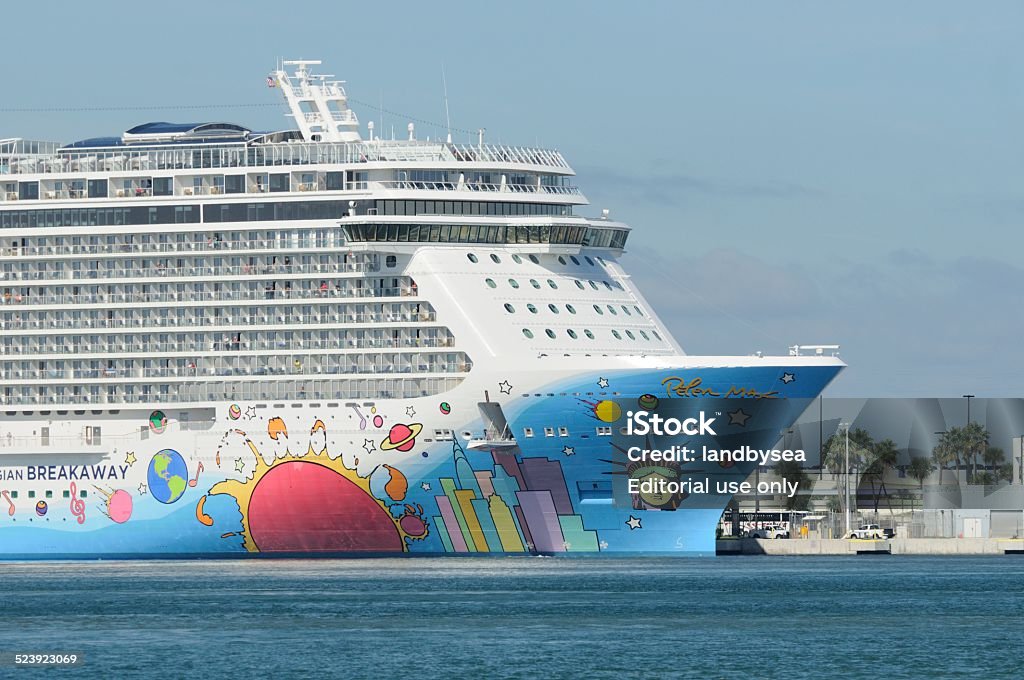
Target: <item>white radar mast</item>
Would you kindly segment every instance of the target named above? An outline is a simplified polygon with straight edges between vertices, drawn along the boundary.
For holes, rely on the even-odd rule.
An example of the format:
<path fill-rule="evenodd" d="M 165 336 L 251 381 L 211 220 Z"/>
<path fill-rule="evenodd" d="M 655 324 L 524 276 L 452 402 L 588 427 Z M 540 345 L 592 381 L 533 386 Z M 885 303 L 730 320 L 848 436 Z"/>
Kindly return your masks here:
<path fill-rule="evenodd" d="M 290 116 L 294 118 L 306 142 L 357 142 L 361 140 L 358 129 L 358 121 L 355 113 L 348 108 L 346 92 L 342 86 L 344 81 L 328 80 L 332 75 L 313 75 L 308 67 L 322 64 L 320 60 L 285 60 L 272 76 L 273 85 L 281 89 L 291 111 Z M 294 67 L 294 73 L 288 74 L 285 67 Z"/>

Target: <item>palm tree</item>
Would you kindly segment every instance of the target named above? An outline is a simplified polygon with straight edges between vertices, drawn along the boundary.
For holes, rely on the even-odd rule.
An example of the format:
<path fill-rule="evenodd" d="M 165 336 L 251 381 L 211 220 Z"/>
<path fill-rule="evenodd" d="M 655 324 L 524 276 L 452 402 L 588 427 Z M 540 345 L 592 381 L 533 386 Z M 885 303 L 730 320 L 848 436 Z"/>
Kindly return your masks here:
<path fill-rule="evenodd" d="M 962 457 L 966 457 L 968 439 L 965 433 L 966 428 L 952 427 L 941 434 L 939 441 L 933 451 L 933 458 L 940 468 L 940 485 L 942 481 L 942 470 L 950 463 L 955 461 L 955 470 L 959 471 L 964 466 Z"/>
<path fill-rule="evenodd" d="M 824 463 L 827 470 L 835 476 L 845 473 L 848 484 L 849 480 L 850 469 L 857 469 L 862 466 L 873 445 L 872 438 L 866 430 L 859 428 L 849 430 L 849 470 L 846 466 L 846 448 L 847 432 L 833 434 L 826 442 Z M 840 501 L 840 506 L 845 507 L 845 495 Z"/>
<path fill-rule="evenodd" d="M 804 471 L 801 464 L 796 461 L 781 461 L 776 464 L 774 469 L 777 476 L 797 485 L 797 490 L 806 488 L 810 482 L 810 478 Z M 786 510 L 807 510 L 809 506 L 810 498 L 809 494 L 797 494 L 786 499 Z"/>
<path fill-rule="evenodd" d="M 971 475 L 967 478 L 971 481 L 977 473 L 977 457 L 983 456 L 989 444 L 989 433 L 980 423 L 972 422 L 961 429 L 962 438 L 961 443 L 965 456 L 970 458 L 971 462 Z"/>
<path fill-rule="evenodd" d="M 947 438 L 948 432 L 943 434 L 939 441 L 933 449 L 932 458 L 938 467 L 940 474 L 939 482 L 941 486 L 943 482 L 943 472 L 946 466 L 954 460 L 955 456 L 955 452 L 951 438 Z"/>
<path fill-rule="evenodd" d="M 1005 462 L 1005 453 L 1002 448 L 993 446 L 988 446 L 982 455 L 983 460 L 985 463 L 991 470 L 996 471 L 1000 465 Z"/>
<path fill-rule="evenodd" d="M 866 468 L 864 474 L 864 478 L 870 478 L 874 497 L 874 511 L 878 512 L 879 496 L 885 492 L 885 484 L 884 479 L 886 472 L 894 467 L 899 453 L 897 446 L 890 438 L 872 445 L 869 453 L 871 461 Z M 879 482 L 879 486 L 876 492 L 875 483 L 876 478 Z"/>
<path fill-rule="evenodd" d="M 929 475 L 934 468 L 931 461 L 925 457 L 913 457 L 910 462 L 909 469 L 911 476 L 919 481 L 919 486 L 923 491 L 923 482 Z M 940 469 L 940 485 L 941 483 L 941 467 Z"/>

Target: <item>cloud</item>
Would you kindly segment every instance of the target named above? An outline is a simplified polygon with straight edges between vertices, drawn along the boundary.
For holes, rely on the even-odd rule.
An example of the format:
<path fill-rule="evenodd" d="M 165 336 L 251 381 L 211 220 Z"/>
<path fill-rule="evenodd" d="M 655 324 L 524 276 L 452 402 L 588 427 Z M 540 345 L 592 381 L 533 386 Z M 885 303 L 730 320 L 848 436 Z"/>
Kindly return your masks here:
<path fill-rule="evenodd" d="M 810 199 L 824 196 L 821 190 L 795 183 L 779 180 L 752 181 L 721 178 L 698 177 L 663 168 L 654 172 L 620 172 L 612 168 L 593 166 L 576 167 L 581 185 L 590 187 L 595 194 L 625 194 L 629 200 L 638 200 L 668 206 L 677 206 L 687 196 L 700 195 L 718 198 L 781 199 Z"/>
<path fill-rule="evenodd" d="M 685 350 L 695 354 L 748 354 L 756 350 L 780 355 L 791 344 L 839 343 L 850 366 L 831 396 L 955 396 L 968 391 L 989 396 L 1018 396 L 1024 381 L 1024 360 L 1018 349 L 1024 336 L 1024 314 L 1020 309 L 1020 293 L 1024 288 L 1024 268 L 989 258 L 967 257 L 934 260 L 915 250 L 894 250 L 866 263 L 840 259 L 797 264 L 769 261 L 734 250 L 715 250 L 696 257 L 674 259 L 660 252 L 632 251 L 623 265 Z"/>

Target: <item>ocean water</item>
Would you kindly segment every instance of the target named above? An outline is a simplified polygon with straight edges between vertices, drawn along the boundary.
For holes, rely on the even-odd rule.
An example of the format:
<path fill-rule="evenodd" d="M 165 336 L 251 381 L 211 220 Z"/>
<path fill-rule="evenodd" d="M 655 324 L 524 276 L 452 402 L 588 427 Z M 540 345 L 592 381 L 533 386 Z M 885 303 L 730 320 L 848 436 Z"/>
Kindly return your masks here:
<path fill-rule="evenodd" d="M 183 561 L 0 564 L 0 651 L 75 651 L 84 655 L 84 665 L 59 671 L 59 677 L 177 677 L 490 678 L 586 677 L 591 678 L 1019 678 L 1024 676 L 1024 557 L 958 558 L 882 557 L 748 557 L 580 559 L 538 557 L 442 559 Z M 0 677 L 54 677 L 56 671 L 15 669 L 0 667 Z"/>

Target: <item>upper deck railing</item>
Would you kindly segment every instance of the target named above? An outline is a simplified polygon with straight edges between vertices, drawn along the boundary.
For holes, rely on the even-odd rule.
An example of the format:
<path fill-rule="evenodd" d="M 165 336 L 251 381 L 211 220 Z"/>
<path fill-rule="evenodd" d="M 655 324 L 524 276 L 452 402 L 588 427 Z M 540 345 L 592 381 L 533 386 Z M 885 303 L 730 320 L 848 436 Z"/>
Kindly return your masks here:
<path fill-rule="evenodd" d="M 156 171 L 242 167 L 254 168 L 324 164 L 392 163 L 433 163 L 443 166 L 470 164 L 484 166 L 544 168 L 562 174 L 572 174 L 572 169 L 559 151 L 549 149 L 500 145 L 464 145 L 418 141 L 384 141 L 329 143 L 292 142 L 257 144 L 243 142 L 225 143 L 144 145 L 62 148 L 53 142 L 33 142 L 30 148 L 24 140 L 5 140 L 0 143 L 0 174 L 52 174 L 125 171 Z"/>

